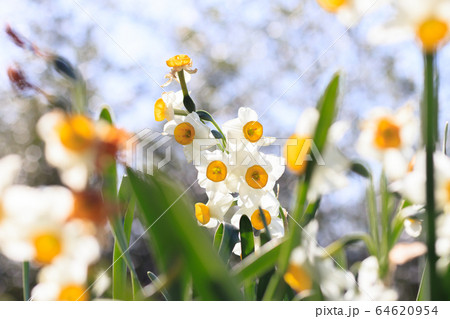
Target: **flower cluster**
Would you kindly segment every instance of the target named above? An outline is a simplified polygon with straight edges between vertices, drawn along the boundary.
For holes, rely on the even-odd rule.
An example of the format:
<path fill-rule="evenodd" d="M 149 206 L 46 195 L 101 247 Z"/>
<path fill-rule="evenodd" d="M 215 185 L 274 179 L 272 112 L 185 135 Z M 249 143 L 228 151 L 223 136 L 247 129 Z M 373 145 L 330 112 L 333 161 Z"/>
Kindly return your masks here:
<path fill-rule="evenodd" d="M 0 174 L 2 178 L 0 188 L 0 246 L 2 253 L 14 261 L 30 262 L 42 268 L 38 276 L 38 285 L 33 289 L 31 298 L 37 300 L 87 300 L 89 296 L 87 288 L 87 273 L 89 265 L 96 261 L 100 255 L 100 245 L 98 239 L 108 218 L 108 205 L 104 200 L 98 187 L 89 182 L 112 162 L 123 148 L 127 134 L 104 121 L 96 122 L 84 115 L 65 112 L 61 110 L 54 110 L 42 116 L 37 125 L 38 131 L 45 143 L 45 153 L 47 162 L 57 168 L 62 181 L 68 187 L 58 186 L 44 186 L 36 188 L 13 184 L 20 169 L 21 159 L 16 155 L 10 155 L 0 160 Z"/>
<path fill-rule="evenodd" d="M 247 215 L 250 219 L 253 227 L 257 230 L 262 231 L 267 227 L 272 236 L 281 236 L 283 232 L 283 225 L 281 216 L 284 212 L 274 191 L 275 186 L 284 171 L 283 159 L 278 156 L 263 153 L 260 148 L 275 142 L 274 138 L 264 136 L 264 127 L 258 120 L 258 115 L 253 109 L 246 107 L 241 107 L 238 112 L 238 118 L 227 121 L 220 128 L 210 114 L 203 110 L 191 112 L 183 109 L 183 99 L 188 95 L 181 91 L 175 92 L 164 92 L 155 104 L 155 120 L 160 121 L 166 118 L 167 122 L 164 126 L 164 133 L 173 137 L 177 143 L 183 146 L 184 153 L 188 162 L 192 162 L 198 172 L 198 184 L 205 189 L 208 199 L 206 203 L 195 203 L 195 215 L 199 223 L 207 227 L 215 227 L 220 222 L 227 220 L 238 228 L 241 215 Z M 172 67 L 171 74 L 175 75 L 192 67 L 192 60 L 187 55 L 178 55 L 168 60 L 167 65 Z M 206 123 L 210 122 L 216 127 L 213 131 Z M 181 85 L 185 85 L 184 78 L 180 77 Z M 226 217 L 228 211 L 233 215 Z"/>
<path fill-rule="evenodd" d="M 104 120 L 95 121 L 69 104 L 61 104 L 41 116 L 36 125 L 36 131 L 45 144 L 45 158 L 48 164 L 57 170 L 62 185 L 32 187 L 14 183 L 18 178 L 22 160 L 18 155 L 8 155 L 0 160 L 0 251 L 7 257 L 14 261 L 29 263 L 40 269 L 37 278 L 37 284 L 31 292 L 30 298 L 34 300 L 88 300 L 90 295 L 88 288 L 88 268 L 100 258 L 100 239 L 104 233 L 106 224 L 115 204 L 103 197 L 101 186 L 98 181 L 108 167 L 115 166 L 124 150 L 129 134 Z M 37 56 L 44 59 L 78 86 L 82 81 L 77 71 L 64 58 L 39 50 L 38 47 L 8 27 L 7 32 L 16 45 L 32 51 Z M 37 86 L 29 84 L 23 72 L 17 67 L 8 69 L 8 74 L 13 85 L 20 91 L 29 88 L 44 95 L 49 102 L 56 99 Z"/>

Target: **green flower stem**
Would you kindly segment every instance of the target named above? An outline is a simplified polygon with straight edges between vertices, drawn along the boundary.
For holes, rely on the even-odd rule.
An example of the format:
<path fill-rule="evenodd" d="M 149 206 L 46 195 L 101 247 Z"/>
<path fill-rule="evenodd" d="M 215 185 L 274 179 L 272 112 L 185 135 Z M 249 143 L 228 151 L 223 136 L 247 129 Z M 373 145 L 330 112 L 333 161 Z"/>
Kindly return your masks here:
<path fill-rule="evenodd" d="M 425 53 L 424 58 L 425 69 L 424 72 L 424 91 L 422 125 L 423 127 L 422 132 L 424 133 L 423 140 L 425 144 L 426 154 L 426 210 L 427 232 L 427 242 L 429 269 L 430 286 L 431 300 L 440 300 L 441 295 L 440 290 L 440 285 L 436 270 L 436 266 L 437 258 L 435 248 L 436 237 L 435 228 L 435 215 L 436 211 L 435 207 L 434 184 L 434 170 L 433 155 L 435 150 L 437 139 L 437 128 L 438 124 L 437 117 L 438 112 L 437 93 L 437 72 L 435 64 L 435 53 Z"/>
<path fill-rule="evenodd" d="M 182 71 L 177 72 L 178 77 L 181 87 L 184 96 L 188 96 L 189 95 L 185 79 L 184 73 L 183 69 Z"/>
<path fill-rule="evenodd" d="M 30 266 L 28 261 L 24 261 L 26 262 L 23 262 L 22 276 L 23 290 L 23 297 L 24 301 L 28 301 L 30 298 L 30 289 L 29 276 Z"/>
<path fill-rule="evenodd" d="M 188 115 L 189 113 L 183 110 L 181 110 L 175 109 L 174 112 L 175 115 L 184 116 Z"/>
<path fill-rule="evenodd" d="M 202 112 L 207 114 L 209 117 L 208 119 L 204 119 L 202 120 L 206 120 L 212 123 L 217 130 L 222 136 L 222 145 L 223 149 L 227 149 L 226 148 L 227 143 L 225 135 L 218 124 L 214 119 L 210 113 L 204 110 L 201 110 L 197 112 Z"/>

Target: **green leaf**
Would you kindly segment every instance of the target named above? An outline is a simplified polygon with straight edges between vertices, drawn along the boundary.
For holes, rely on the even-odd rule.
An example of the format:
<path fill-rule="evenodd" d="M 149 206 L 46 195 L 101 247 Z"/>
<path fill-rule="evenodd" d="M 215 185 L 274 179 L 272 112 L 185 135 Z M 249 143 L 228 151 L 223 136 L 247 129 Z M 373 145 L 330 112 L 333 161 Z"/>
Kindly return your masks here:
<path fill-rule="evenodd" d="M 248 280 L 253 280 L 256 278 L 261 276 L 272 268 L 274 267 L 279 256 L 282 244 L 282 243 L 274 240 L 269 243 L 261 247 L 258 251 L 253 253 L 243 260 L 232 269 L 232 274 L 241 282 Z"/>
<path fill-rule="evenodd" d="M 239 230 L 241 241 L 241 259 L 245 259 L 252 253 L 255 251 L 253 228 L 250 220 L 247 215 L 242 215 L 239 224 Z M 249 280 L 244 283 L 244 292 L 245 300 L 252 301 L 256 299 L 256 284 L 254 280 Z"/>
<path fill-rule="evenodd" d="M 148 271 L 147 274 L 153 285 L 154 283 L 156 286 L 160 286 L 162 285 L 160 280 L 155 274 L 150 271 Z M 171 300 L 169 296 L 170 296 L 168 292 L 165 288 L 164 288 L 159 289 L 159 290 L 161 294 L 166 301 Z"/>
<path fill-rule="evenodd" d="M 431 299 L 430 286 L 430 280 L 428 260 L 427 260 L 424 267 L 421 279 L 417 297 L 416 298 L 417 301 L 430 301 Z"/>
<path fill-rule="evenodd" d="M 355 173 L 363 177 L 367 178 L 371 178 L 371 174 L 370 170 L 365 163 L 358 161 L 353 161 L 351 164 L 350 169 Z"/>
<path fill-rule="evenodd" d="M 53 65 L 57 72 L 71 80 L 78 80 L 79 76 L 79 72 L 72 65 L 67 59 L 61 56 L 54 55 L 52 58 Z"/>
<path fill-rule="evenodd" d="M 195 104 L 193 100 L 189 95 L 185 95 L 183 98 L 183 103 L 186 109 L 187 109 L 189 113 L 195 112 L 196 108 Z"/>
<path fill-rule="evenodd" d="M 105 105 L 101 107 L 103 108 L 102 109 L 100 113 L 99 118 L 109 123 L 109 124 L 113 124 L 112 110 L 111 110 L 109 106 Z"/>
<path fill-rule="evenodd" d="M 208 121 L 210 122 L 214 121 L 211 115 L 207 112 L 203 110 L 200 110 L 196 112 L 202 120 Z"/>
<path fill-rule="evenodd" d="M 320 113 L 320 115 L 314 136 L 314 141 L 316 146 L 321 153 L 325 145 L 327 138 L 329 129 L 334 120 L 336 113 L 337 109 L 336 105 L 339 92 L 339 86 L 340 76 L 337 72 L 331 80 L 324 92 L 318 103 L 317 108 Z"/>
<path fill-rule="evenodd" d="M 113 259 L 115 262 L 113 265 L 113 275 L 112 279 L 113 289 L 113 299 L 124 300 L 134 300 L 128 296 L 129 287 L 127 285 L 127 267 L 126 262 L 122 256 L 121 258 L 122 253 L 118 243 L 114 243 Z M 125 214 L 124 225 L 124 230 L 127 242 L 127 245 L 129 245 L 130 238 L 132 225 L 136 203 L 134 197 L 131 197 L 128 206 L 127 210 Z"/>
<path fill-rule="evenodd" d="M 293 220 L 290 224 L 288 235 L 288 239 L 282 247 L 279 258 L 277 272 L 272 278 L 264 297 L 265 300 L 273 300 L 277 291 L 280 291 L 279 287 L 283 276 L 287 268 L 291 252 L 298 243 L 301 236 L 301 228 L 300 219 L 304 213 L 309 185 L 315 166 L 315 161 L 309 161 L 304 176 L 300 177 L 297 188 L 297 196 L 292 216 Z M 333 122 L 336 113 L 339 88 L 340 76 L 337 72 L 332 78 L 318 102 L 317 109 L 319 112 L 319 118 L 314 135 L 313 140 L 319 152 L 322 152 L 325 146 L 329 129 Z"/>
<path fill-rule="evenodd" d="M 241 241 L 241 259 L 245 259 L 248 256 L 255 251 L 254 237 L 253 232 L 253 228 L 250 220 L 247 215 L 242 215 L 239 225 L 239 230 Z"/>
<path fill-rule="evenodd" d="M 113 256 L 113 264 L 124 261 L 130 271 L 132 279 L 133 292 L 134 294 L 138 293 L 141 288 L 131 257 L 128 251 L 129 243 L 129 237 L 125 232 L 124 225 L 122 225 L 122 219 L 118 207 L 121 202 L 126 202 L 131 198 L 126 194 L 130 194 L 128 180 L 125 176 L 123 179 L 119 191 L 119 195 L 117 192 L 117 165 L 115 161 L 111 160 L 102 172 L 102 191 L 105 202 L 109 203 L 113 209 L 110 213 L 109 217 L 109 221 L 115 241 Z M 116 296 L 122 298 L 125 296 L 121 293 L 117 294 L 120 288 L 117 287 L 124 287 L 123 284 L 127 281 L 123 279 L 124 273 L 126 277 L 126 269 L 119 264 L 116 268 L 116 273 L 113 271 L 113 277 L 115 273 L 117 276 L 116 289 L 114 287 L 114 279 L 113 282 L 113 296 L 114 294 L 114 290 L 116 290 Z M 106 106 L 101 111 L 99 119 L 105 120 L 112 124 L 112 117 L 110 112 Z"/>
<path fill-rule="evenodd" d="M 217 247 L 217 242 L 220 236 L 220 242 L 218 250 L 220 256 L 225 263 L 228 263 L 230 257 L 235 244 L 239 242 L 238 229 L 232 225 L 227 223 L 222 223 L 220 229 L 220 234 L 216 234 L 214 242 L 214 247 L 218 248 Z"/>
<path fill-rule="evenodd" d="M 333 255 L 339 251 L 343 250 L 347 246 L 357 242 L 362 241 L 365 243 L 368 250 L 371 255 L 376 255 L 376 251 L 377 247 L 374 244 L 372 238 L 368 234 L 364 233 L 357 233 L 353 234 L 347 235 L 335 241 L 329 245 L 325 249 L 326 253 L 324 255 L 325 258 L 329 255 Z"/>
<path fill-rule="evenodd" d="M 212 135 L 213 133 L 214 138 L 219 139 L 223 139 L 224 137 L 219 131 L 215 130 L 211 130 Z"/>
<path fill-rule="evenodd" d="M 174 299 L 181 299 L 187 280 L 183 273 L 192 275 L 193 285 L 200 298 L 204 300 L 242 300 L 242 295 L 234 280 L 229 274 L 225 265 L 217 254 L 206 232 L 198 226 L 194 218 L 193 204 L 185 195 L 186 191 L 182 192 L 179 186 L 170 178 L 157 170 L 153 176 L 141 174 L 128 167 L 127 172 L 140 209 L 143 224 L 150 237 L 150 242 L 155 252 L 155 259 L 158 263 L 161 270 L 167 273 L 176 260 L 186 266 L 181 268 L 181 274 L 172 281 L 178 281 L 178 289 L 167 289 Z M 171 292 L 175 291 L 176 295 Z"/>
<path fill-rule="evenodd" d="M 218 251 L 219 251 L 223 236 L 224 232 L 224 225 L 222 222 L 218 227 L 215 233 L 213 244 L 214 248 Z"/>
<path fill-rule="evenodd" d="M 369 227 L 370 233 L 374 242 L 376 247 L 380 247 L 380 238 L 378 226 L 378 219 L 377 206 L 375 189 L 372 178 L 369 178 L 368 183 L 366 194 L 367 206 L 368 217 Z M 379 256 L 378 250 L 376 256 Z"/>
<path fill-rule="evenodd" d="M 275 268 L 273 268 L 271 269 L 259 278 L 257 288 L 256 296 L 257 300 L 262 300 L 266 291 L 268 285 L 270 281 L 270 280 L 275 273 Z"/>

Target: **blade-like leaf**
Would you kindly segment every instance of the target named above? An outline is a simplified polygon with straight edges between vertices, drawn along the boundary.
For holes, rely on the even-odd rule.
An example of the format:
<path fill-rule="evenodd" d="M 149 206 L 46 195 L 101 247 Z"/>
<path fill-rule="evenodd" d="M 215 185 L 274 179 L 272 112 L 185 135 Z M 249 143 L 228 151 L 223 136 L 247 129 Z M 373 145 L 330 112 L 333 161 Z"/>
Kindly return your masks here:
<path fill-rule="evenodd" d="M 158 171 L 152 176 L 141 174 L 130 168 L 126 169 L 141 212 L 142 221 L 150 236 L 150 242 L 154 248 L 156 255 L 155 257 L 162 270 L 167 271 L 176 260 L 181 260 L 186 266 L 184 272 L 188 270 L 192 277 L 195 289 L 202 300 L 242 300 L 242 295 L 233 279 L 229 274 L 224 264 L 213 248 L 211 241 L 206 234 L 197 224 L 194 219 L 193 205 L 187 198 L 174 181 Z M 173 298 L 177 299 L 172 293 L 170 289 L 167 289 Z M 178 289 L 179 293 L 185 290 Z"/>
<path fill-rule="evenodd" d="M 241 241 L 241 259 L 245 259 L 248 256 L 255 251 L 254 237 L 253 232 L 253 228 L 250 220 L 246 215 L 242 215 L 239 226 L 241 227 L 239 229 Z"/>
<path fill-rule="evenodd" d="M 253 253 L 243 260 L 232 269 L 232 274 L 241 282 L 254 279 L 261 276 L 272 268 L 273 268 L 278 258 L 281 249 L 282 243 L 281 243 L 274 240 L 269 243 L 261 247 L 257 252 Z"/>
<path fill-rule="evenodd" d="M 227 223 L 222 223 L 218 228 L 214 240 L 214 246 L 218 251 L 220 256 L 225 263 L 228 263 L 230 257 L 235 244 L 239 242 L 238 230 L 232 225 Z"/>
<path fill-rule="evenodd" d="M 287 241 L 282 247 L 279 258 L 277 272 L 272 278 L 267 289 L 264 299 L 267 300 L 279 299 L 280 295 L 274 298 L 282 280 L 283 275 L 287 268 L 291 252 L 298 243 L 301 235 L 300 219 L 304 213 L 309 185 L 315 166 L 315 161 L 309 161 L 304 176 L 300 177 L 297 189 L 297 195 L 295 207 L 292 216 L 293 220 L 290 224 Z M 340 75 L 337 73 L 332 78 L 318 102 L 317 109 L 319 112 L 319 117 L 313 138 L 315 145 L 319 152 L 322 152 L 325 146 L 329 129 L 334 119 L 337 108 L 337 101 L 339 90 Z"/>
<path fill-rule="evenodd" d="M 159 278 L 153 273 L 150 271 L 148 271 L 147 274 L 152 283 L 158 286 L 161 286 L 161 282 Z M 171 300 L 169 296 L 170 296 L 166 289 L 165 288 L 161 288 L 160 291 L 161 294 L 166 301 Z"/>
<path fill-rule="evenodd" d="M 253 228 L 250 220 L 247 215 L 242 215 L 239 224 L 239 230 L 241 241 L 241 259 L 245 259 L 248 256 L 255 251 Z M 244 284 L 244 292 L 245 300 L 252 301 L 256 299 L 256 284 L 254 280 L 247 280 Z"/>
<path fill-rule="evenodd" d="M 428 267 L 428 261 L 427 261 L 423 270 L 423 272 L 420 283 L 418 294 L 416 298 L 417 301 L 430 301 L 431 296 L 430 289 L 430 280 Z"/>
<path fill-rule="evenodd" d="M 112 112 L 109 106 L 104 105 L 100 113 L 99 118 L 109 123 L 110 124 L 114 123 L 113 122 Z"/>
<path fill-rule="evenodd" d="M 126 300 L 133 300 L 128 295 L 129 288 L 127 284 L 127 266 L 125 261 L 123 257 L 121 257 L 122 253 L 120 248 L 117 242 L 114 244 L 113 259 L 115 262 L 113 265 L 113 276 L 112 280 L 113 288 L 113 299 Z M 134 216 L 134 212 L 136 203 L 134 198 L 131 198 L 129 202 L 127 210 L 125 214 L 124 223 L 124 230 L 127 242 L 127 245 L 129 245 L 132 224 Z"/>

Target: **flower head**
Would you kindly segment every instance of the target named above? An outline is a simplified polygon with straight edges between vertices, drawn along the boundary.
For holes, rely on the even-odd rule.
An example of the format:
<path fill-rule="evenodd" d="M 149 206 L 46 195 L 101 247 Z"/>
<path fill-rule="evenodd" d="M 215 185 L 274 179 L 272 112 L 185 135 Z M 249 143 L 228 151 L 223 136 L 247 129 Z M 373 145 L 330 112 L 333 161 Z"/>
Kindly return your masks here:
<path fill-rule="evenodd" d="M 11 186 L 4 194 L 3 206 L 5 218 L 2 230 L 5 236 L 1 244 L 1 248 L 4 254 L 11 259 L 18 261 L 24 261 L 31 260 L 43 265 L 52 263 L 61 258 L 73 258 L 88 263 L 95 261 L 99 254 L 99 247 L 96 239 L 90 235 L 90 231 L 82 221 L 68 221 L 69 216 L 73 213 L 74 205 L 72 193 L 66 188 L 58 186 L 50 186 L 42 188 L 33 188 L 26 186 Z"/>
<path fill-rule="evenodd" d="M 268 192 L 256 200 L 241 200 L 237 203 L 241 206 L 239 209 L 231 219 L 231 223 L 238 227 L 239 227 L 239 222 L 242 215 L 247 215 L 251 222 L 253 227 L 257 230 L 262 230 L 265 228 L 263 219 L 261 215 L 261 210 L 263 214 L 265 221 L 268 226 L 272 225 L 272 221 L 276 220 L 280 212 L 280 205 L 278 200 L 275 195 L 272 190 L 272 192 Z"/>
<path fill-rule="evenodd" d="M 409 161 L 413 156 L 413 148 L 417 140 L 418 134 L 418 120 L 414 114 L 413 108 L 411 104 L 407 104 L 394 112 L 388 109 L 382 108 L 373 109 L 365 122 L 363 122 L 362 131 L 356 145 L 357 151 L 363 156 L 377 159 L 381 161 L 387 177 L 391 180 L 399 179 L 407 173 Z"/>
<path fill-rule="evenodd" d="M 237 148 L 239 150 L 250 145 L 262 146 L 269 145 L 275 141 L 275 138 L 268 138 L 263 135 L 264 131 L 263 125 L 258 120 L 258 115 L 253 109 L 246 107 L 241 107 L 238 111 L 238 117 L 228 121 L 223 124 L 223 131 L 226 136 L 228 142 L 234 144 Z"/>
<path fill-rule="evenodd" d="M 37 279 L 38 284 L 32 289 L 32 300 L 43 301 L 84 301 L 89 300 L 89 295 L 87 283 L 87 269 L 88 265 L 79 261 L 65 258 L 43 268 L 39 273 Z"/>
<path fill-rule="evenodd" d="M 45 153 L 47 161 L 59 171 L 63 183 L 70 187 L 76 191 L 81 191 L 86 187 L 90 174 L 97 170 L 101 170 L 108 161 L 116 156 L 120 150 L 124 149 L 125 143 L 129 136 L 125 131 L 118 129 L 111 125 L 103 121 L 95 122 L 83 115 L 75 114 L 69 114 L 56 110 L 42 116 L 37 125 L 37 129 L 40 136 L 45 141 Z"/>
<path fill-rule="evenodd" d="M 396 11 L 396 15 L 394 19 L 384 24 L 373 29 L 370 35 L 371 39 L 374 43 L 393 42 L 410 38 L 415 38 L 425 52 L 432 52 L 438 49 L 447 43 L 450 37 L 450 0 L 399 0 L 394 2 L 394 7 Z"/>
<path fill-rule="evenodd" d="M 184 106 L 183 103 L 183 95 L 182 91 L 175 92 L 169 91 L 171 92 L 166 92 L 162 93 L 162 97 L 158 99 L 155 103 L 154 108 L 154 115 L 156 121 L 161 121 L 165 120 L 169 121 L 173 119 L 175 114 L 175 110 L 182 110 Z"/>
<path fill-rule="evenodd" d="M 347 183 L 346 171 L 349 166 L 349 162 L 338 149 L 337 144 L 346 132 L 348 127 L 347 123 L 343 122 L 334 122 L 329 129 L 327 141 L 321 153 L 316 152 L 313 154 L 317 163 L 314 169 L 310 186 L 308 190 L 308 199 L 314 201 L 320 196 L 341 188 L 345 187 Z M 314 108 L 308 108 L 302 114 L 298 121 L 295 133 L 289 138 L 284 148 L 284 156 L 286 160 L 286 167 L 293 173 L 299 175 L 304 174 L 307 166 L 310 160 L 315 146 L 313 139 L 319 118 L 319 112 Z"/>
<path fill-rule="evenodd" d="M 208 195 L 209 199 L 206 204 L 202 203 L 195 203 L 195 214 L 196 218 L 200 224 L 208 228 L 216 227 L 218 223 L 223 221 L 225 215 L 232 205 L 235 200 L 231 194 L 215 193 L 211 193 Z"/>
<path fill-rule="evenodd" d="M 210 130 L 200 119 L 197 113 L 193 112 L 184 117 L 176 118 L 166 123 L 164 127 L 164 133 L 168 135 L 172 135 L 178 144 L 184 145 L 184 153 L 189 163 L 194 159 L 194 155 L 199 156 L 203 147 L 208 144 L 208 140 L 214 141 L 214 146 L 215 141 L 210 134 Z M 195 139 L 198 143 L 193 143 Z"/>
<path fill-rule="evenodd" d="M 305 228 L 301 246 L 294 249 L 292 253 L 287 271 L 284 275 L 284 279 L 287 284 L 298 293 L 302 293 L 319 287 L 326 300 L 348 300 L 348 296 L 352 293 L 355 288 L 355 279 L 351 273 L 336 267 L 332 259 L 323 257 L 324 249 L 318 246 L 316 239 L 318 228 L 317 220 L 312 220 Z"/>
<path fill-rule="evenodd" d="M 166 61 L 167 66 L 171 68 L 171 72 L 164 77 L 168 79 L 168 81 L 162 85 L 163 87 L 167 86 L 174 80 L 178 81 L 177 73 L 180 72 L 184 72 L 189 74 L 193 74 L 197 72 L 197 69 L 192 69 L 193 64 L 192 60 L 189 56 L 184 54 L 174 56 Z"/>
<path fill-rule="evenodd" d="M 336 14 L 337 18 L 344 24 L 349 27 L 353 26 L 357 22 L 361 19 L 361 17 L 369 11 L 388 1 L 382 0 L 376 2 L 369 0 L 317 0 L 317 3 L 325 10 L 331 13 Z"/>

